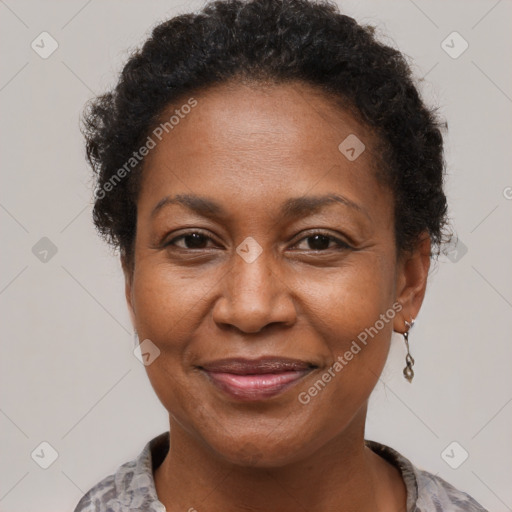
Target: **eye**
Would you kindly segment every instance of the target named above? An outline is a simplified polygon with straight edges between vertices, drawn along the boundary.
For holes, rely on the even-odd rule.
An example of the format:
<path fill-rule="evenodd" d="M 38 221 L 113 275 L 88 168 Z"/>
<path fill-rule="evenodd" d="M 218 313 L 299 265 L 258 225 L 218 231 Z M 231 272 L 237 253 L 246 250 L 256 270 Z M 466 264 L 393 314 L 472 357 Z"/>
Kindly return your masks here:
<path fill-rule="evenodd" d="M 186 233 L 172 239 L 164 245 L 167 246 L 173 246 L 178 247 L 182 249 L 206 249 L 209 241 L 214 241 L 210 237 L 200 232 L 195 231 Z"/>
<path fill-rule="evenodd" d="M 317 232 L 318 233 L 312 233 L 302 239 L 294 246 L 299 250 L 324 251 L 332 249 L 339 250 L 349 249 L 352 247 L 342 240 L 329 234 Z M 187 250 L 194 250 L 207 249 L 216 245 L 207 246 L 209 242 L 214 243 L 213 239 L 200 231 L 194 231 L 192 232 L 184 233 L 172 239 L 165 244 L 165 248 L 171 246 Z"/>
<path fill-rule="evenodd" d="M 348 244 L 340 239 L 324 233 L 312 233 L 306 237 L 302 238 L 296 245 L 299 250 L 304 250 L 323 251 L 331 249 L 339 250 L 348 249 L 352 248 Z M 306 247 L 298 247 L 301 245 L 306 245 Z"/>

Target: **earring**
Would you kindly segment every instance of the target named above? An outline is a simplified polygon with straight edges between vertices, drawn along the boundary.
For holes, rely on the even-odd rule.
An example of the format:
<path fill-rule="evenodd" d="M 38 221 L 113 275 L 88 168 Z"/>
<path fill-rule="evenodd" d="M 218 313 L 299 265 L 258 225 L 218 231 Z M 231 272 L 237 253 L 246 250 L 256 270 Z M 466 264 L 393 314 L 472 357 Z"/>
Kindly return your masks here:
<path fill-rule="evenodd" d="M 403 335 L 405 343 L 407 349 L 406 362 L 406 366 L 403 371 L 404 376 L 410 384 L 414 376 L 414 372 L 412 368 L 415 362 L 413 357 L 410 354 L 409 344 L 408 339 L 410 329 L 413 327 L 415 321 L 413 317 L 410 323 L 405 321 L 406 328 L 407 326 L 407 331 Z"/>

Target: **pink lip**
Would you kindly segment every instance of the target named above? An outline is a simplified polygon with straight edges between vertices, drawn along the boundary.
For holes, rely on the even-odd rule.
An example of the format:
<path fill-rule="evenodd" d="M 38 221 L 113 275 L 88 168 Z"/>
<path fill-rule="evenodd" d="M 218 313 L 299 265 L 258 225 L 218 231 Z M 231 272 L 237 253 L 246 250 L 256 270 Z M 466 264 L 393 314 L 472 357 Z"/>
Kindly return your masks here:
<path fill-rule="evenodd" d="M 241 358 L 234 358 L 221 360 L 201 365 L 200 369 L 208 376 L 210 382 L 222 391 L 231 397 L 243 401 L 256 401 L 266 399 L 278 395 L 291 387 L 316 367 L 310 363 L 294 359 L 269 357 L 264 357 L 256 360 L 252 360 Z"/>

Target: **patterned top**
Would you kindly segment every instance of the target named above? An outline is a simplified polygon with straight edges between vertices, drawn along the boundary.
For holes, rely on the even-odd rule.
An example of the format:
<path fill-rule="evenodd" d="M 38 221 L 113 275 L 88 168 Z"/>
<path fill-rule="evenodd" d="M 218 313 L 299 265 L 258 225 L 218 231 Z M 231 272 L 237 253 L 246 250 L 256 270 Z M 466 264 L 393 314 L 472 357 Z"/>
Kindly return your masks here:
<path fill-rule="evenodd" d="M 116 473 L 105 478 L 90 489 L 82 498 L 73 512 L 167 512 L 164 506 L 158 499 L 153 476 L 153 472 L 163 461 L 169 449 L 169 432 L 164 432 L 148 442 L 137 458 L 120 466 Z M 489 512 L 467 494 L 458 490 L 441 478 L 413 466 L 411 462 L 392 448 L 373 441 L 365 440 L 366 445 L 376 453 L 390 462 L 400 470 L 407 489 L 407 512 Z"/>

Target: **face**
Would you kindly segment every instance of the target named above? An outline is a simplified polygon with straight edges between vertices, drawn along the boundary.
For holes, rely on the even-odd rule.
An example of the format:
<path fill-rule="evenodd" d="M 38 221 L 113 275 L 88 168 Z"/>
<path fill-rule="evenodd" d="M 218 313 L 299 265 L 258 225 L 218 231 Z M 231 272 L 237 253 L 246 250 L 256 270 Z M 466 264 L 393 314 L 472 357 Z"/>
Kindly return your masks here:
<path fill-rule="evenodd" d="M 147 339 L 161 351 L 158 357 L 146 367 L 153 388 L 174 421 L 194 439 L 231 462 L 265 466 L 282 465 L 307 456 L 350 429 L 351 423 L 365 411 L 367 399 L 378 379 L 387 356 L 393 327 L 403 331 L 403 308 L 410 295 L 406 266 L 398 263 L 395 246 L 392 192 L 375 179 L 374 135 L 323 96 L 303 84 L 292 84 L 261 88 L 226 84 L 194 96 L 197 106 L 166 134 L 146 158 L 138 209 L 134 273 L 126 272 L 127 300 L 141 341 Z M 366 147 L 356 159 L 350 150 L 343 154 L 338 147 L 350 135 L 355 135 Z"/>

